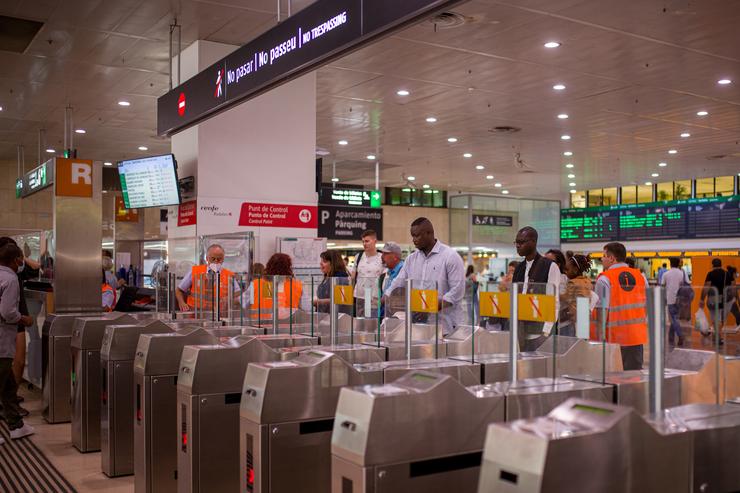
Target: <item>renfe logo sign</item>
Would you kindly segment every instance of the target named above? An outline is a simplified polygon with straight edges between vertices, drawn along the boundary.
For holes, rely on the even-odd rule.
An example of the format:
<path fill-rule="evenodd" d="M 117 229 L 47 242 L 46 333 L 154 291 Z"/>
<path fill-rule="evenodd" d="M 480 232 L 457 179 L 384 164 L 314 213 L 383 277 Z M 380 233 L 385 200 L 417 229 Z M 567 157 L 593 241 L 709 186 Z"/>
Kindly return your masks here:
<path fill-rule="evenodd" d="M 317 206 L 301 205 L 256 203 L 243 203 L 241 207 L 238 225 L 243 226 L 274 227 L 301 228 L 317 228 L 318 223 L 317 218 Z"/>

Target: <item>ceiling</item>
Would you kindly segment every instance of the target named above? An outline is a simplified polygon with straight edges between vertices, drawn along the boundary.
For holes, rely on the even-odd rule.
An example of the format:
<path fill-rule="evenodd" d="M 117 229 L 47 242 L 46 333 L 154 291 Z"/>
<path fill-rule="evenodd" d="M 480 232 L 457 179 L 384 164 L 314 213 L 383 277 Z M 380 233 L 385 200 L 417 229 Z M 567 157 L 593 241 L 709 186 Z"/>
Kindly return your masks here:
<path fill-rule="evenodd" d="M 578 189 L 738 173 L 740 169 L 740 44 L 737 37 L 740 9 L 726 0 L 613 2 L 609 0 L 472 0 L 453 9 L 461 25 L 452 28 L 426 21 L 343 58 L 318 71 L 317 147 L 325 150 L 325 178 L 331 178 L 333 163 L 341 183 L 374 185 L 374 163 L 364 157 L 372 152 L 381 160 L 381 186 L 402 185 L 409 174 L 435 188 L 492 193 L 507 189 L 515 196 L 564 199 L 573 181 Z M 61 149 L 64 105 L 73 105 L 75 126 L 87 129 L 86 135 L 75 135 L 75 145 L 83 156 L 108 161 L 169 150 L 169 141 L 156 136 L 156 98 L 168 90 L 169 25 L 175 14 L 182 25 L 182 47 L 198 39 L 241 45 L 276 24 L 276 0 L 119 0 L 114 3 L 97 0 L 5 0 L 0 6 L 0 14 L 42 21 L 44 26 L 23 54 L 0 52 L 0 106 L 0 159 L 15 160 L 17 143 L 25 144 L 27 169 L 36 158 L 38 128 L 46 128 L 48 147 Z M 521 129 L 513 134 L 491 131 L 502 125 Z M 563 44 L 550 50 L 542 44 L 554 40 Z M 122 98 L 132 103 L 127 109 L 116 105 Z M 716 84 L 722 77 L 734 80 L 730 85 Z M 551 89 L 557 82 L 567 86 L 562 92 Z M 293 2 L 294 11 L 312 2 Z M 400 88 L 411 92 L 407 97 L 395 95 Z M 435 124 L 425 123 L 427 115 L 438 118 Z M 698 110 L 710 112 L 698 118 Z"/>

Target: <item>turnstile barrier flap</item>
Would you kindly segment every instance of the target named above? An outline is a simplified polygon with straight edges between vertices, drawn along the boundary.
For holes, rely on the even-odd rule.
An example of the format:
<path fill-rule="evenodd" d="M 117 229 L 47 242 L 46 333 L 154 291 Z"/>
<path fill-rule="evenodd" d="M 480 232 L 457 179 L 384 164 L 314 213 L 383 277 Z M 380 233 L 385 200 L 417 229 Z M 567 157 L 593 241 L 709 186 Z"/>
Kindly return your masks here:
<path fill-rule="evenodd" d="M 160 320 L 153 321 L 139 325 L 110 325 L 106 327 L 101 347 L 101 359 L 111 361 L 133 360 L 135 356 L 140 334 L 169 333 L 174 332 L 174 328 Z"/>
<path fill-rule="evenodd" d="M 466 325 L 460 325 L 442 341 L 447 343 L 447 357 L 477 354 L 500 354 L 508 352 L 510 343 L 510 333 L 507 331 L 488 331 L 478 326 Z"/>
<path fill-rule="evenodd" d="M 343 388 L 340 393 L 332 437 L 332 453 L 357 465 L 366 467 L 440 456 L 481 449 L 483 444 L 482 427 L 491 422 L 504 420 L 504 397 L 499 395 L 480 400 L 453 378 L 447 375 L 419 370 L 409 373 L 390 384 Z"/>
<path fill-rule="evenodd" d="M 177 375 L 183 348 L 187 345 L 207 344 L 216 342 L 216 338 L 206 330 L 201 328 L 192 328 L 176 332 L 157 334 L 142 334 L 138 340 L 134 362 L 134 372 L 146 375 Z"/>
<path fill-rule="evenodd" d="M 358 373 L 343 359 L 329 352 L 310 349 L 304 351 L 296 358 L 289 361 L 250 363 L 245 376 L 240 410 L 241 416 L 261 424 L 295 421 L 334 416 L 340 388 L 350 385 L 356 385 L 361 383 Z"/>
<path fill-rule="evenodd" d="M 117 315 L 120 312 L 113 312 L 105 313 L 99 312 L 83 312 L 61 313 L 53 313 L 46 316 L 42 329 L 42 334 L 54 337 L 63 336 L 71 336 L 73 331 L 75 320 L 80 317 L 93 317 Z"/>
<path fill-rule="evenodd" d="M 126 314 L 118 314 L 118 316 L 106 317 L 80 317 L 75 320 L 71 343 L 71 348 L 84 349 L 100 350 L 103 336 L 105 332 L 105 328 L 110 325 L 138 324 L 140 322 Z"/>

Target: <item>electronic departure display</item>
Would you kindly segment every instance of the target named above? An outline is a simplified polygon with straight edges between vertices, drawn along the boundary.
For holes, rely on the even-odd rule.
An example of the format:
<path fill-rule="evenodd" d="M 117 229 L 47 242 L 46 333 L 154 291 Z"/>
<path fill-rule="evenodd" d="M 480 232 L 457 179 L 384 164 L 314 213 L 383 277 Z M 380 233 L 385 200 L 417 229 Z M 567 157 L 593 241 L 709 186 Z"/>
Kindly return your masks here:
<path fill-rule="evenodd" d="M 719 197 L 658 202 L 643 204 L 566 209 L 561 210 L 561 241 L 565 243 L 572 242 L 591 242 L 626 241 L 730 237 L 740 237 L 740 196 Z"/>
<path fill-rule="evenodd" d="M 176 162 L 172 154 L 161 155 L 118 162 L 118 171 L 122 189 L 122 193 L 126 209 L 154 207 L 159 207 L 180 204 Z"/>

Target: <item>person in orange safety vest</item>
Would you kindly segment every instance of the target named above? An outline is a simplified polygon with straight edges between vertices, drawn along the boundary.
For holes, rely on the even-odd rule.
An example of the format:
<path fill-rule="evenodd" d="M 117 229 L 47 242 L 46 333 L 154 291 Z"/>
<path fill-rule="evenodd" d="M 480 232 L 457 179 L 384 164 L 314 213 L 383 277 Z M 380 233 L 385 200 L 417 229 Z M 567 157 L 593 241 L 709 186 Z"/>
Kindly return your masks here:
<path fill-rule="evenodd" d="M 298 309 L 302 293 L 302 283 L 297 279 L 293 278 L 292 263 L 290 256 L 283 253 L 275 253 L 269 260 L 265 268 L 265 276 L 256 278 L 252 281 L 251 290 L 252 300 L 251 307 L 254 311 L 251 316 L 255 318 L 272 312 L 273 302 L 273 292 L 276 276 L 278 280 L 277 292 L 278 306 L 281 318 L 289 316 L 289 312 Z"/>
<path fill-rule="evenodd" d="M 178 285 L 176 291 L 176 296 L 180 310 L 185 311 L 189 311 L 193 309 L 198 298 L 203 300 L 201 305 L 203 309 L 210 310 L 211 300 L 201 298 L 204 294 L 209 298 L 207 283 L 203 282 L 207 273 L 220 274 L 219 299 L 224 300 L 228 297 L 228 293 L 229 281 L 234 284 L 234 293 L 238 292 L 239 288 L 234 279 L 233 281 L 233 272 L 223 268 L 223 264 L 225 256 L 225 252 L 222 246 L 217 244 L 213 244 L 208 247 L 206 254 L 206 264 L 193 266 L 191 270 L 181 281 Z"/>
<path fill-rule="evenodd" d="M 602 261 L 605 271 L 597 278 L 595 291 L 600 298 L 592 314 L 591 340 L 603 340 L 620 345 L 624 370 L 632 370 L 643 369 L 643 347 L 648 341 L 646 302 L 647 282 L 639 270 L 629 267 L 626 262 L 626 249 L 623 244 L 615 242 L 605 245 Z"/>

